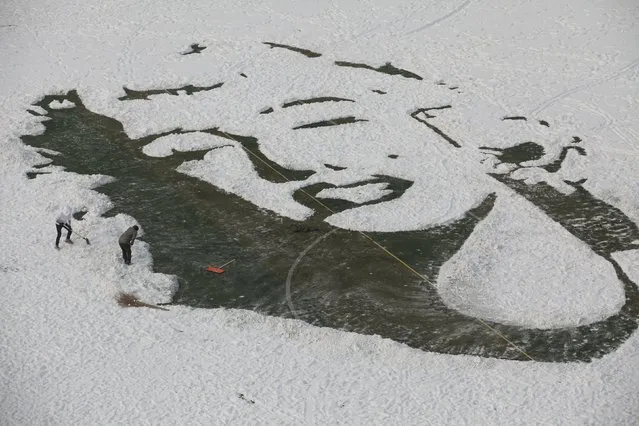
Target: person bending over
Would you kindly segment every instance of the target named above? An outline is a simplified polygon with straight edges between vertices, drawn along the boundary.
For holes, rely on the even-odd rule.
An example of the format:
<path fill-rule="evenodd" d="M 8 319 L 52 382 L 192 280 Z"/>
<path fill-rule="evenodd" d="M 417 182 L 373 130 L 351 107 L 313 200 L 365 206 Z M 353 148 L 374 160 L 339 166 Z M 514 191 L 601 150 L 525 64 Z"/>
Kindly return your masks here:
<path fill-rule="evenodd" d="M 136 224 L 126 230 L 119 238 L 119 244 L 121 248 L 124 261 L 125 264 L 130 265 L 131 263 L 131 248 L 137 235 L 139 228 Z"/>
<path fill-rule="evenodd" d="M 73 244 L 71 237 L 72 232 L 71 221 L 73 211 L 71 207 L 67 205 L 62 208 L 58 215 L 56 219 L 56 225 L 57 235 L 56 239 L 55 244 L 56 249 L 59 249 L 59 243 L 61 236 L 63 227 L 67 230 L 67 236 L 65 242 Z"/>

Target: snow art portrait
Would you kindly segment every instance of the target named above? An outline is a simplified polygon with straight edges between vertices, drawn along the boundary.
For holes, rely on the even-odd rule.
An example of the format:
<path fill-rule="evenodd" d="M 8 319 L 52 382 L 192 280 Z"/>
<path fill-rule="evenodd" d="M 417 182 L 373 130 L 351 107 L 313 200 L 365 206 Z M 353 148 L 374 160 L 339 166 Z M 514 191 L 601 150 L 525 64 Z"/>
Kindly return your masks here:
<path fill-rule="evenodd" d="M 111 177 L 95 187 L 113 202 L 103 215 L 128 214 L 143 223 L 155 271 L 176 276 L 180 287 L 163 302 L 208 308 L 219 307 L 250 309 L 269 315 L 296 318 L 318 326 L 382 336 L 424 351 L 526 361 L 567 362 L 590 361 L 616 350 L 636 329 L 639 312 L 638 289 L 617 261 L 617 254 L 639 248 L 639 228 L 623 211 L 596 197 L 588 188 L 588 138 L 577 133 L 566 119 L 507 110 L 464 91 L 464 86 L 391 61 L 352 59 L 269 41 L 258 45 L 252 63 L 229 64 L 219 75 L 203 74 L 197 82 L 167 75 L 164 88 L 133 80 L 124 83 L 117 99 L 87 88 L 52 94 L 33 107 L 32 115 L 43 115 L 43 134 L 23 137 L 25 144 L 62 153 L 29 174 L 32 179 L 58 165 L 77 173 Z M 235 259 L 234 268 L 212 282 L 201 268 L 214 256 L 220 260 Z M 178 59 L 196 69 L 208 51 L 196 43 Z M 66 108 L 51 108 L 52 102 L 66 103 Z"/>

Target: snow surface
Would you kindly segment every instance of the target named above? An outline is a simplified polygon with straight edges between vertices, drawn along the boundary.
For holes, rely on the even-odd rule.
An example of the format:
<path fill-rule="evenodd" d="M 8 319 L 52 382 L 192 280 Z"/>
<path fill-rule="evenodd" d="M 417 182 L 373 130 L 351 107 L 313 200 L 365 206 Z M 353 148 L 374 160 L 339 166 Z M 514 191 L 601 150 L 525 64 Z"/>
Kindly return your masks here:
<path fill-rule="evenodd" d="M 306 181 L 273 185 L 258 178 L 238 143 L 194 136 L 159 139 L 145 148 L 148 155 L 170 155 L 173 150 L 213 148 L 202 161 L 185 163 L 178 169 L 288 217 L 305 218 L 313 212 L 291 200 L 294 190 L 320 181 L 347 186 L 379 173 L 416 181 L 401 198 L 330 216 L 329 223 L 350 229 L 386 231 L 424 228 L 452 221 L 498 188 L 501 198 L 514 196 L 485 175 L 494 165 L 475 148 L 486 145 L 504 147 L 529 140 L 544 144 L 548 161 L 575 135 L 582 136 L 590 155 L 566 161 L 560 176 L 587 177 L 585 188 L 639 222 L 637 99 L 639 95 L 639 6 L 633 1 L 542 0 L 528 3 L 457 1 L 433 2 L 374 0 L 343 4 L 274 0 L 269 2 L 147 1 L 39 1 L 28 4 L 6 0 L 0 13 L 1 100 L 0 153 L 2 235 L 0 265 L 3 301 L 0 305 L 0 424 L 337 424 L 636 424 L 639 417 L 639 338 L 636 332 L 615 352 L 587 364 L 545 364 L 425 353 L 377 336 L 364 336 L 236 310 L 206 310 L 172 306 L 170 311 L 120 308 L 114 300 L 119 291 L 135 292 L 141 300 L 154 303 L 171 300 L 176 279 L 154 273 L 148 248 L 141 240 L 134 248 L 135 264 L 126 269 L 118 260 L 117 236 L 136 219 L 122 215 L 104 219 L 111 201 L 91 189 L 110 180 L 105 176 L 81 176 L 50 166 L 40 170 L 52 172 L 29 181 L 24 173 L 49 162 L 18 139 L 21 135 L 42 133 L 44 119 L 26 112 L 44 95 L 77 90 L 88 109 L 121 120 L 129 137 L 137 138 L 174 129 L 197 130 L 219 126 L 228 132 L 258 137 L 264 153 L 286 167 L 318 171 Z M 524 238 L 503 240 L 480 228 L 451 262 L 437 286 L 450 304 L 475 316 L 549 328 L 594 320 L 614 313 L 623 297 L 608 265 L 528 205 L 509 199 L 481 226 L 511 232 L 523 215 L 529 223 Z M 55 212 L 63 204 L 89 211 L 77 231 L 92 238 L 53 250 Z M 408 116 L 415 108 L 455 104 L 454 109 L 436 114 L 435 124 L 443 123 L 464 148 L 454 151 Z M 221 83 L 225 89 L 122 102 L 123 86 L 135 90 Z M 379 65 L 389 62 L 424 76 L 423 81 L 330 66 L 336 59 Z M 453 279 L 462 278 L 482 262 L 482 247 L 505 258 L 491 269 L 489 277 L 454 294 Z M 370 125 L 336 126 L 313 132 L 290 131 L 293 126 L 345 115 L 364 116 Z M 328 94 L 359 100 L 281 108 L 284 102 Z M 298 54 L 265 46 L 264 41 L 287 43 L 323 53 L 315 62 Z M 637 282 L 636 251 L 614 254 L 621 267 Z M 520 114 L 551 121 L 551 128 L 502 120 L 503 116 Z M 202 54 L 180 55 L 194 41 L 208 47 Z M 545 180 L 538 169 L 524 169 L 522 179 Z M 322 167 L 325 163 L 350 167 L 342 172 Z M 271 105 L 273 114 L 257 114 Z M 542 284 L 536 295 L 530 283 Z M 384 98 L 371 90 L 388 90 Z"/>
<path fill-rule="evenodd" d="M 208 152 L 200 162 L 196 160 L 183 163 L 176 170 L 211 183 L 222 189 L 236 194 L 262 207 L 297 220 L 302 220 L 312 216 L 313 210 L 292 201 L 292 195 L 295 190 L 305 185 L 308 181 L 297 182 L 275 183 L 266 180 L 260 179 L 252 164 L 248 158 L 248 154 L 239 145 L 231 149 L 225 148 Z M 234 167 L 227 167 L 230 163 Z"/>
<path fill-rule="evenodd" d="M 160 137 L 143 147 L 143 152 L 147 155 L 154 157 L 166 157 L 172 155 L 174 151 L 192 151 L 216 148 L 223 146 L 223 141 L 218 137 L 203 133 L 194 132 L 186 134 L 172 134 Z"/>
<path fill-rule="evenodd" d="M 367 184 L 352 188 L 328 188 L 322 190 L 316 194 L 316 198 L 337 198 L 342 199 L 356 203 L 362 203 L 378 199 L 393 192 L 385 189 L 388 184 L 383 183 L 379 184 Z"/>
<path fill-rule="evenodd" d="M 66 109 L 75 107 L 74 103 L 70 101 L 65 99 L 65 100 L 61 102 L 56 100 L 52 101 L 48 106 L 52 109 Z"/>
<path fill-rule="evenodd" d="M 613 259 L 619 263 L 622 267 L 631 280 L 636 283 L 639 279 L 639 249 L 635 250 L 629 250 L 621 252 L 617 252 L 612 255 Z"/>

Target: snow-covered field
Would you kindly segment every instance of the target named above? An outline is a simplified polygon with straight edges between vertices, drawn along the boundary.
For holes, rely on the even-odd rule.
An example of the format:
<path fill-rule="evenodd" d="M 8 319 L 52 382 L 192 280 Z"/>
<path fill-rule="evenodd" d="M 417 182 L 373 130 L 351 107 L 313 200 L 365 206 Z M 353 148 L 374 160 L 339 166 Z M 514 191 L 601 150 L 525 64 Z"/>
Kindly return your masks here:
<path fill-rule="evenodd" d="M 130 139 L 181 129 L 194 131 L 218 126 L 225 132 L 256 136 L 265 155 L 288 168 L 317 171 L 306 180 L 274 184 L 259 177 L 239 143 L 197 132 L 160 136 L 143 149 L 147 156 L 169 156 L 175 151 L 212 148 L 202 161 L 183 163 L 180 170 L 286 217 L 302 221 L 313 213 L 292 199 L 295 189 L 322 181 L 337 185 L 318 194 L 363 203 L 387 195 L 382 183 L 348 187 L 378 173 L 415 182 L 400 198 L 336 213 L 326 220 L 334 226 L 366 232 L 416 230 L 453 222 L 491 193 L 498 194 L 494 210 L 444 267 L 435 285 L 445 304 L 477 319 L 544 329 L 588 324 L 616 314 L 627 299 L 611 262 L 487 173 L 505 173 L 528 184 L 543 182 L 569 196 L 577 181 L 595 197 L 619 209 L 631 221 L 639 224 L 639 107 L 639 5 L 633 0 L 545 0 L 530 2 L 454 0 L 431 2 L 378 0 L 334 2 L 276 0 L 268 2 L 150 1 L 23 1 L 7 0 L 0 6 L 1 220 L 0 284 L 4 288 L 0 316 L 0 424 L 637 424 L 639 418 L 639 335 L 635 332 L 617 350 L 589 363 L 525 362 L 423 352 L 378 336 L 366 336 L 238 310 L 210 310 L 173 306 L 168 310 L 121 308 L 115 301 L 119 291 L 132 292 L 149 303 L 168 302 L 176 288 L 175 278 L 154 273 L 147 244 L 134 245 L 135 263 L 127 268 L 120 261 L 115 240 L 136 219 L 125 215 L 103 218 L 111 201 L 91 189 L 110 181 L 108 176 L 72 174 L 57 166 L 43 169 L 52 173 L 27 180 L 26 173 L 46 159 L 19 139 L 21 135 L 42 133 L 47 111 L 32 105 L 46 95 L 77 91 L 87 109 L 119 120 Z M 64 204 L 89 210 L 77 230 L 91 238 L 90 246 L 79 238 L 59 251 L 53 249 L 55 211 Z M 497 161 L 480 147 L 503 148 L 531 140 L 544 147 L 544 157 L 526 162 L 523 168 Z M 610 255 L 632 282 L 639 283 L 639 241 Z M 222 87 L 193 93 L 155 94 L 147 100 L 122 101 L 125 91 L 210 86 L 222 82 Z M 422 79 L 335 65 L 337 60 L 380 67 L 387 62 Z M 294 127 L 348 116 L 369 121 L 309 130 Z M 448 105 L 453 108 L 424 111 L 425 122 L 442 129 L 458 147 L 429 131 L 410 113 Z M 557 172 L 545 169 L 578 136 L 587 156 L 572 148 Z M 287 102 L 333 95 L 348 100 L 284 107 Z M 266 42 L 298 47 L 322 54 L 314 58 Z M 50 109 L 75 108 L 70 101 L 49 104 Z M 184 56 L 194 43 L 207 49 Z M 529 120 L 502 120 L 506 117 L 525 116 Z"/>

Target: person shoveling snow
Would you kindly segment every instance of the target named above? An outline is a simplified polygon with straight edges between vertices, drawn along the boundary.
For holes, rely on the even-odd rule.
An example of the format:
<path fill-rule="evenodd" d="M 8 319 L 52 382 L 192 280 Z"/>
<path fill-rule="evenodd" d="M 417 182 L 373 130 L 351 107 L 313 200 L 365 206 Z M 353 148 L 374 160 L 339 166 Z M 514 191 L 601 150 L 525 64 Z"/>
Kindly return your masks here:
<path fill-rule="evenodd" d="M 71 221 L 73 210 L 70 206 L 66 205 L 60 210 L 56 219 L 56 224 L 57 236 L 55 241 L 55 245 L 56 249 L 59 249 L 59 244 L 63 228 L 67 230 L 67 236 L 65 242 L 72 244 L 71 236 L 72 232 Z"/>

